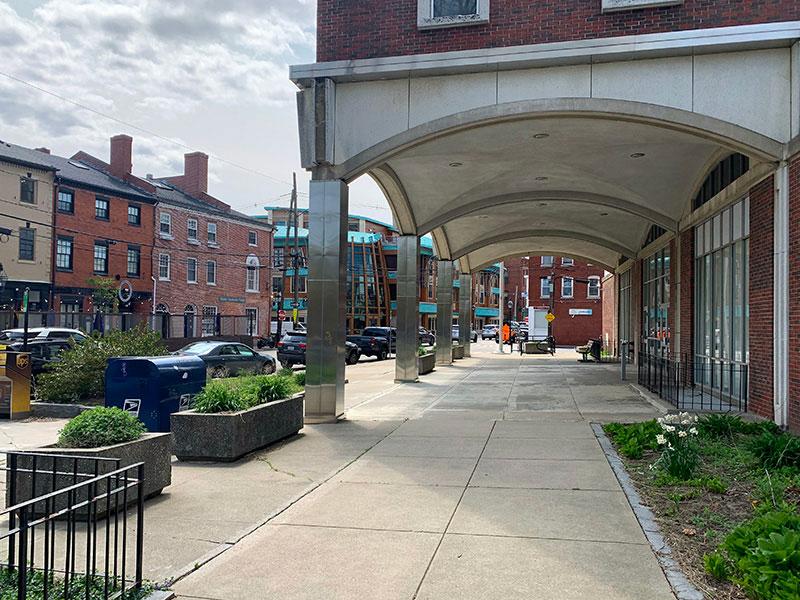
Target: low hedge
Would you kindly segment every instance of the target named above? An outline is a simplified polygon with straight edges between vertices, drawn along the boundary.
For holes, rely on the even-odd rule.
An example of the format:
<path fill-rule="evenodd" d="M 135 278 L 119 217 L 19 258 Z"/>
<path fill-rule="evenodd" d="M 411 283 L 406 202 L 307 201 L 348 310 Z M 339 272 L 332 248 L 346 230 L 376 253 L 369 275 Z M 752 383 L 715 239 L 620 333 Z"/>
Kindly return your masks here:
<path fill-rule="evenodd" d="M 210 381 L 194 399 L 193 409 L 200 413 L 210 413 L 233 412 L 246 410 L 255 406 L 288 397 L 302 390 L 295 376 L 279 375 L 256 375 Z"/>
<path fill-rule="evenodd" d="M 133 441 L 141 437 L 146 430 L 144 424 L 132 414 L 115 407 L 97 407 L 82 413 L 71 419 L 59 433 L 57 446 L 68 448 L 95 448 Z"/>

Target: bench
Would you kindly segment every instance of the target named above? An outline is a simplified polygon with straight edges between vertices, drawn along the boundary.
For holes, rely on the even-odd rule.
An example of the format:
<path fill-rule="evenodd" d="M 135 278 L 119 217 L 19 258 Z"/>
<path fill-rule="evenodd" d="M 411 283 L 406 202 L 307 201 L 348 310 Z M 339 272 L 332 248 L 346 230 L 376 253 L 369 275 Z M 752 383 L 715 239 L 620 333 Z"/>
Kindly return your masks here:
<path fill-rule="evenodd" d="M 587 358 L 590 353 L 596 362 L 600 362 L 600 340 L 594 339 L 589 339 L 586 344 L 575 348 L 576 352 L 582 355 L 580 362 L 590 362 Z"/>

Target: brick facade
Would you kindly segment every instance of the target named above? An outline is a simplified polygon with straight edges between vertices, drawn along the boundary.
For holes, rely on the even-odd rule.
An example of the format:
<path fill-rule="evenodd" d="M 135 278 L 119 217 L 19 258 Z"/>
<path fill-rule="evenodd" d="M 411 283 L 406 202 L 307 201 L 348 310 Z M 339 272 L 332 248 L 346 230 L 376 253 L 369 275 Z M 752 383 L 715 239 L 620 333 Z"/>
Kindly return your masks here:
<path fill-rule="evenodd" d="M 773 300 L 774 207 L 774 178 L 770 176 L 750 189 L 750 204 L 749 309 L 750 313 L 749 328 L 749 348 L 750 352 L 749 371 L 749 411 L 770 418 L 774 418 L 773 389 Z"/>
<path fill-rule="evenodd" d="M 789 245 L 788 249 L 789 271 L 789 350 L 788 413 L 788 427 L 795 432 L 800 432 L 800 347 L 797 343 L 800 338 L 800 157 L 796 156 L 789 168 Z"/>
<path fill-rule="evenodd" d="M 686 0 L 682 5 L 621 11 L 607 14 L 601 14 L 601 0 L 572 0 L 567 7 L 561 0 L 490 0 L 490 22 L 486 24 L 420 31 L 417 26 L 417 0 L 318 0 L 317 23 L 317 58 L 320 62 L 512 46 L 676 31 L 794 20 L 800 19 L 800 4 L 794 0 Z"/>

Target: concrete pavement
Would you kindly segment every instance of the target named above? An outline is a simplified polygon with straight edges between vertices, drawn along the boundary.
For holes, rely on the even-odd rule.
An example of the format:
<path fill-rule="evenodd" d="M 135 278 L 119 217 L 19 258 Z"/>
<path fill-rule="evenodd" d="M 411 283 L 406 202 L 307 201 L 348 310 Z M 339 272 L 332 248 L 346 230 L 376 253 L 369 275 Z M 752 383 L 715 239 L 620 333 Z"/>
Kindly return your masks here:
<path fill-rule="evenodd" d="M 255 459 L 269 462 L 278 474 L 294 469 L 293 476 L 306 476 L 311 485 L 297 497 L 276 510 L 262 524 L 173 586 L 180 598 L 452 598 L 665 599 L 674 597 L 589 426 L 589 421 L 652 418 L 658 411 L 629 386 L 619 383 L 616 367 L 576 364 L 574 351 L 551 357 L 497 356 L 491 352 L 497 347 L 489 342 L 476 346 L 474 356 L 423 378 L 421 383 L 396 386 L 381 377 L 349 377 L 347 422 L 305 428 L 302 444 L 288 443 Z M 234 475 L 228 482 L 247 494 L 248 481 L 240 482 Z M 392 370 L 392 362 L 363 368 Z M 335 472 L 321 475 L 330 466 Z"/>

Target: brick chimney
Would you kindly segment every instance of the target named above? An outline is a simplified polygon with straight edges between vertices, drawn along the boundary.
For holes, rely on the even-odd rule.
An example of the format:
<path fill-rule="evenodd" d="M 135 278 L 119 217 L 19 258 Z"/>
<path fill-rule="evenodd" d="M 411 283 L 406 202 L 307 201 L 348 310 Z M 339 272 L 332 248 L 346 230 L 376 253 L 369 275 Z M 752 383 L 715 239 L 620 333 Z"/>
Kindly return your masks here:
<path fill-rule="evenodd" d="M 122 179 L 131 174 L 132 166 L 132 137 L 122 134 L 111 137 L 110 143 L 110 171 L 111 175 Z"/>
<path fill-rule="evenodd" d="M 40 148 L 35 148 L 36 151 L 46 154 L 51 154 L 51 152 L 49 148 L 43 147 L 38 147 Z"/>
<path fill-rule="evenodd" d="M 208 156 L 201 152 L 185 153 L 184 162 L 184 167 L 183 186 L 185 191 L 190 194 L 196 195 L 202 193 L 207 193 L 208 187 Z"/>

